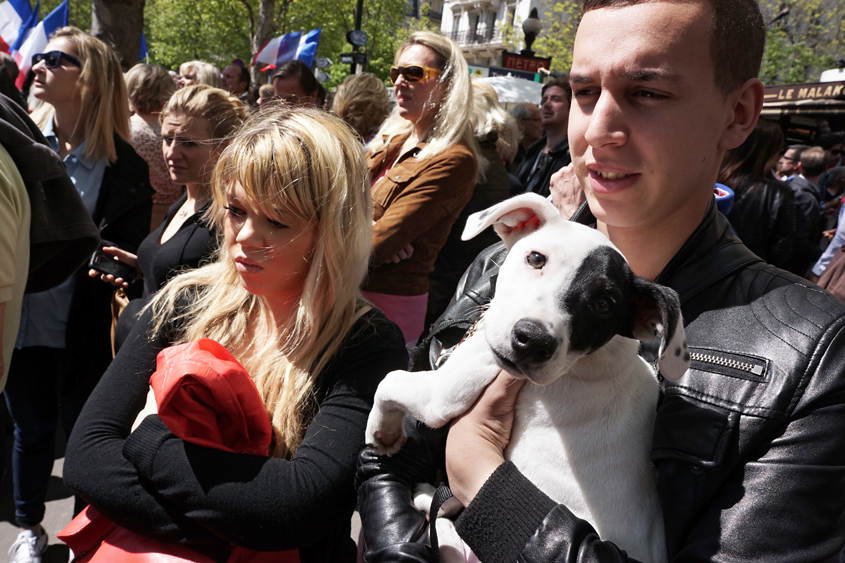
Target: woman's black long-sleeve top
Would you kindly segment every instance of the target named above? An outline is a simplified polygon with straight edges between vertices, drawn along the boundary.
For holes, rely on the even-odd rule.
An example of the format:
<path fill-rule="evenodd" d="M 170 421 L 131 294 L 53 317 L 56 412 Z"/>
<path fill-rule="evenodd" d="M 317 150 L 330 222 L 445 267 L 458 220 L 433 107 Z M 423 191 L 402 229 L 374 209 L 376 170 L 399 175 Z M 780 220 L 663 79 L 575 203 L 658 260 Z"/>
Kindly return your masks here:
<path fill-rule="evenodd" d="M 65 483 L 111 520 L 141 535 L 182 544 L 224 562 L 233 544 L 260 551 L 278 551 L 299 548 L 301 561 L 355 561 L 355 546 L 350 537 L 350 519 L 355 506 L 354 474 L 357 456 L 363 446 L 364 429 L 378 383 L 390 371 L 408 366 L 402 333 L 377 310 L 367 313 L 353 326 L 315 384 L 315 399 L 320 406 L 294 456 L 289 460 L 225 452 L 184 442 L 171 433 L 156 414 L 149 417 L 131 434 L 132 423 L 145 401 L 158 352 L 171 344 L 177 331 L 173 326 L 150 341 L 148 334 L 152 316 L 146 311 L 88 401 L 70 437 L 64 469 Z"/>

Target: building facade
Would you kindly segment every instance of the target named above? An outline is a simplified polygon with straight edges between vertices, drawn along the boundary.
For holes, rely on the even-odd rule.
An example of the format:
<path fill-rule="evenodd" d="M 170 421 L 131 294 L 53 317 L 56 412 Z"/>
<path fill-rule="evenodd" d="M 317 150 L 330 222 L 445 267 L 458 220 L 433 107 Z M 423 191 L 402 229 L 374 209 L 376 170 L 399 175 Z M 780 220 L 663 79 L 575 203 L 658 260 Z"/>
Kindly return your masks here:
<path fill-rule="evenodd" d="M 519 30 L 523 21 L 528 18 L 532 8 L 536 7 L 542 18 L 542 0 L 444 0 L 441 19 L 441 32 L 456 41 L 461 47 L 466 59 L 470 63 L 494 66 L 500 66 L 505 45 L 502 32 L 505 24 L 510 23 Z M 524 45 L 516 45 L 517 50 Z"/>

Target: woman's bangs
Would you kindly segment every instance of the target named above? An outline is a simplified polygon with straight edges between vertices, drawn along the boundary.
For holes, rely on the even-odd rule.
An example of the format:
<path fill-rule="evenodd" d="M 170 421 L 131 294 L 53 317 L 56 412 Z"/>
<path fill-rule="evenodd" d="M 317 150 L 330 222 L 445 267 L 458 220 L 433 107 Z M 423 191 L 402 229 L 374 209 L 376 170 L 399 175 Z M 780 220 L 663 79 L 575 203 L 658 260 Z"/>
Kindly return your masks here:
<path fill-rule="evenodd" d="M 292 217 L 302 220 L 310 221 L 313 217 L 313 204 L 310 195 L 310 178 L 298 143 L 292 143 L 275 135 L 270 139 L 262 135 L 250 143 L 240 143 L 238 149 L 231 152 L 231 158 L 225 164 L 229 171 L 227 186 L 236 181 L 240 184 L 253 206 L 271 219 L 284 222 Z"/>

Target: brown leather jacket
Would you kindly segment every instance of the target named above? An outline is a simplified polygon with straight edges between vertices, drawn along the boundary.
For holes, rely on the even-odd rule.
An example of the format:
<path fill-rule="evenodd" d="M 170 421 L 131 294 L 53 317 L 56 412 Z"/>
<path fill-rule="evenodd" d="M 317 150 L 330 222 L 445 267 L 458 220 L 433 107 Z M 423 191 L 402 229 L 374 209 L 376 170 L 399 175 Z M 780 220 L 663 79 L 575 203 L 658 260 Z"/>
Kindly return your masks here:
<path fill-rule="evenodd" d="M 405 153 L 396 157 L 408 136 L 396 137 L 385 149 L 368 153 L 367 160 L 372 180 L 376 178 L 387 163 L 395 161 L 388 174 L 372 187 L 374 228 L 373 249 L 370 272 L 363 289 L 393 295 L 422 295 L 429 290 L 428 276 L 454 222 L 471 197 L 476 180 L 477 163 L 470 149 L 464 145 L 456 144 L 437 156 L 420 161 L 414 158 L 426 144 L 421 142 Z M 414 249 L 412 257 L 395 265 L 390 259 L 409 243 Z"/>

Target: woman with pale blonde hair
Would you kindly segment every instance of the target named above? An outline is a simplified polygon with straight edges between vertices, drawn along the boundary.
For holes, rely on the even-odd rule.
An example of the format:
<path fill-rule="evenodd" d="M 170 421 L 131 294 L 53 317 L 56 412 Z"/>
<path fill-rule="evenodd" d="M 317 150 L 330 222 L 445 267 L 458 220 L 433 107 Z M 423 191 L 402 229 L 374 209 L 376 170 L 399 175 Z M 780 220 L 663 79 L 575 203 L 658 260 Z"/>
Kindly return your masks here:
<path fill-rule="evenodd" d="M 131 142 L 136 151 L 147 163 L 150 170 L 150 182 L 154 190 L 151 232 L 161 223 L 168 209 L 182 194 L 182 185 L 174 182 L 171 178 L 161 150 L 161 131 L 160 114 L 164 105 L 177 88 L 167 71 L 158 65 L 139 63 L 132 67 L 124 76 L 128 92 L 130 107 L 133 113 L 130 119 Z"/>
<path fill-rule="evenodd" d="M 262 84 L 259 89 L 259 96 L 256 102 L 260 109 L 265 109 L 269 106 L 275 95 L 274 92 L 274 88 L 272 84 Z"/>
<path fill-rule="evenodd" d="M 186 189 L 168 209 L 163 220 L 141 244 L 136 254 L 114 246 L 107 246 L 102 250 L 136 270 L 135 283 L 144 287 L 139 298 L 130 301 L 120 316 L 115 331 L 115 348 L 118 349 L 134 325 L 137 313 L 169 279 L 182 270 L 194 268 L 208 259 L 216 245 L 217 235 L 204 217 L 212 199 L 212 174 L 218 158 L 246 117 L 247 109 L 242 101 L 224 90 L 203 85 L 194 85 L 176 91 L 159 114 L 161 138 L 158 145 L 159 154 L 163 156 L 172 181 Z M 129 281 L 111 274 L 102 274 L 92 269 L 89 274 L 117 287 L 129 287 Z"/>
<path fill-rule="evenodd" d="M 387 90 L 383 82 L 372 73 L 361 73 L 346 77 L 338 87 L 334 97 L 331 110 L 349 124 L 361 137 L 365 142 L 369 142 L 390 112 L 390 104 Z"/>
<path fill-rule="evenodd" d="M 298 562 L 355 562 L 355 544 L 350 538 L 350 518 L 355 507 L 354 472 L 376 386 L 387 372 L 407 366 L 403 341 L 398 329 L 364 301 L 358 288 L 366 273 L 371 241 L 371 205 L 361 144 L 342 121 L 320 110 L 278 108 L 252 116 L 224 151 L 215 169 L 210 219 L 225 236 L 212 263 L 173 278 L 142 313 L 141 319 L 90 399 L 69 442 L 64 469 L 65 482 L 115 522 L 145 536 L 188 546 L 217 560 L 226 560 L 233 545 L 264 551 L 298 550 Z M 273 430 L 270 458 L 222 451 L 187 443 L 174 436 L 157 416 L 140 416 L 158 353 L 167 346 L 209 337 L 224 345 L 246 369 L 257 388 Z M 137 417 L 143 421 L 131 431 Z"/>
<path fill-rule="evenodd" d="M 365 286 L 365 296 L 384 311 L 387 317 L 398 323 L 409 345 L 414 343 L 423 331 L 429 285 L 428 278 L 437 255 L 458 215 L 468 201 L 484 166 L 470 121 L 472 87 L 467 66 L 460 49 L 455 42 L 435 32 L 421 31 L 412 34 L 399 49 L 390 76 L 395 88 L 397 105 L 368 146 L 368 162 L 372 184 L 374 224 L 372 268 Z"/>
<path fill-rule="evenodd" d="M 182 63 L 179 70 L 179 87 L 182 88 L 193 85 L 202 84 L 217 88 L 221 88 L 222 78 L 222 74 L 219 68 L 209 63 L 194 60 Z"/>
<path fill-rule="evenodd" d="M 48 291 L 26 295 L 17 349 L 12 360 L 5 397 L 16 428 L 13 467 L 15 490 L 16 520 L 22 531 L 13 549 L 13 559 L 20 550 L 36 551 L 46 545 L 46 534 L 40 524 L 44 514 L 44 502 L 53 462 L 55 434 L 59 417 L 68 435 L 86 399 L 111 360 L 110 333 L 110 302 L 114 289 L 88 277 L 85 266 L 63 284 Z M 118 56 L 107 44 L 71 26 L 58 29 L 42 52 L 32 57 L 34 78 L 31 94 L 43 103 L 31 116 L 53 148 L 63 160 L 67 171 L 100 232 L 102 240 L 134 252 L 149 231 L 152 196 L 147 165 L 130 145 L 129 114 L 126 89 Z"/>

